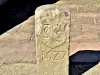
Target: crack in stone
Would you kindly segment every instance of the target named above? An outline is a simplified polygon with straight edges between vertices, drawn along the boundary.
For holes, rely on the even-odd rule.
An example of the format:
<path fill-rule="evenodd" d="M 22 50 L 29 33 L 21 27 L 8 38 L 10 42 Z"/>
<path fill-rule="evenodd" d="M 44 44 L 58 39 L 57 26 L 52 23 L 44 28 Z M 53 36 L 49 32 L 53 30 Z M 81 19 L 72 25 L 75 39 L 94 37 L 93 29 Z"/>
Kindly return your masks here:
<path fill-rule="evenodd" d="M 29 43 L 32 41 L 34 34 L 34 30 L 29 40 Z"/>
<path fill-rule="evenodd" d="M 16 31 L 16 33 L 19 31 L 22 26 L 22 23 Z"/>
<path fill-rule="evenodd" d="M 12 62 L 8 63 L 4 62 L 5 63 L 0 63 L 0 66 L 4 65 L 8 65 L 17 64 L 36 64 L 36 62 L 32 61 L 27 61 L 25 62 Z"/>

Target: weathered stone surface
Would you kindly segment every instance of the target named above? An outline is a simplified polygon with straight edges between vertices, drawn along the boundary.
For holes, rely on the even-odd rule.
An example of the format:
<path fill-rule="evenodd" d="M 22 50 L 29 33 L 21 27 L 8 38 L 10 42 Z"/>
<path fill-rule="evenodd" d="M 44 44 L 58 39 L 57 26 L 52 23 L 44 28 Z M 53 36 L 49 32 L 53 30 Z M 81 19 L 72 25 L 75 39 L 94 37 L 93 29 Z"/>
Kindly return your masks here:
<path fill-rule="evenodd" d="M 99 18 L 100 20 L 100 12 L 99 14 L 100 10 L 100 5 L 97 3 L 100 1 L 94 0 L 96 1 L 92 0 L 66 0 L 65 4 L 63 1 L 59 1 L 56 3 L 54 4 L 57 5 L 64 7 L 69 8 L 71 13 L 71 24 L 70 39 L 70 56 L 78 51 L 83 50 L 88 50 L 86 49 L 93 50 L 100 50 L 100 39 L 99 35 L 100 27 L 99 28 L 100 23 Z"/>
<path fill-rule="evenodd" d="M 66 0 L 67 2 L 67 4 L 71 5 L 69 4 L 73 4 L 74 6 L 74 4 L 81 5 L 88 5 L 99 4 L 100 2 L 99 0 Z"/>
<path fill-rule="evenodd" d="M 31 17 L 27 20 L 13 28 L 2 35 L 0 37 L 0 62 L 3 63 L 14 63 L 18 62 L 16 63 L 20 62 L 18 63 L 23 62 L 27 62 L 36 63 L 36 55 L 35 42 L 34 35 L 35 29 L 34 25 L 35 27 L 34 22 L 35 24 L 34 20 L 34 16 Z"/>
<path fill-rule="evenodd" d="M 41 75 L 68 75 L 69 55 L 68 57 L 69 47 L 69 35 L 70 27 L 69 29 L 70 23 L 70 14 L 69 10 L 66 10 L 68 9 L 63 7 L 51 5 L 45 5 L 40 7 L 39 6 L 36 10 L 35 15 L 35 25 L 36 29 L 35 27 L 36 45 L 37 60 L 38 74 Z"/>
<path fill-rule="evenodd" d="M 100 35 L 99 33 L 100 29 L 99 24 L 100 26 L 100 5 L 99 6 L 98 2 L 100 3 L 100 0 L 96 1 L 98 0 L 93 1 L 95 0 L 65 0 L 67 1 L 65 5 L 64 4 L 63 2 L 62 4 L 62 1 L 57 2 L 56 5 L 58 5 L 63 6 L 70 9 L 71 15 L 71 24 L 70 39 L 70 56 L 74 54 L 79 51 L 86 50 L 91 50 L 100 51 Z M 85 73 L 82 75 L 100 75 L 99 67 L 100 67 L 98 64 L 97 66 L 96 66 L 89 70 Z M 71 74 L 77 75 L 77 72 L 76 71 L 82 71 L 81 68 L 83 68 L 81 65 L 80 68 L 81 66 L 80 70 L 79 69 L 75 69 L 75 66 L 79 67 L 79 65 L 74 65 L 73 69 L 71 71 L 72 73 Z M 96 59 L 99 59 L 97 58 L 93 57 Z M 79 75 L 81 75 L 80 72 Z M 92 59 L 91 57 L 90 59 Z M 87 61 L 88 63 L 88 60 Z"/>
<path fill-rule="evenodd" d="M 55 5 L 58 6 L 56 5 L 61 6 L 65 6 L 65 5 L 67 1 L 65 0 L 59 0 L 61 1 L 57 1 L 54 5 Z"/>
<path fill-rule="evenodd" d="M 100 9 L 100 5 L 93 3 L 98 0 L 81 0 L 78 2 L 79 0 L 65 0 L 67 1 L 66 3 L 62 1 L 57 2 L 56 5 L 63 6 L 70 9 L 71 11 L 71 31 L 70 38 L 71 36 L 70 42 L 71 40 L 70 47 L 70 55 L 71 55 L 80 50 L 88 49 L 95 50 L 100 50 L 100 35 L 99 33 L 100 29 L 99 24 L 100 26 Z M 23 62 L 21 63 L 28 62 L 28 63 L 32 62 L 36 63 L 35 45 L 35 42 L 34 37 L 35 36 L 31 37 L 32 38 L 28 37 L 33 35 L 32 34 L 34 35 L 34 24 L 33 25 L 34 19 L 33 21 L 34 17 L 15 27 L 4 34 L 0 36 L 0 63 L 18 63 Z M 18 74 L 14 74 L 15 71 L 13 71 L 15 68 L 11 71 L 12 70 L 9 70 L 10 67 L 16 65 L 16 64 L 9 66 L 6 70 L 6 68 L 2 66 L 0 72 L 1 72 L 0 75 L 18 75 Z M 99 70 L 95 71 L 95 69 L 92 73 L 92 71 L 89 73 L 87 74 L 86 72 L 86 75 L 90 75 L 94 72 L 98 72 L 95 75 L 97 74 L 98 75 Z M 91 3 L 92 1 L 93 5 L 92 6 L 88 6 L 87 3 Z M 29 42 L 28 38 L 30 38 L 30 40 L 33 43 L 27 43 L 28 40 Z M 20 69 L 18 68 L 20 71 L 16 71 L 19 72 L 18 73 L 21 71 Z M 24 68 L 23 71 L 25 70 L 26 73 L 26 71 Z M 55 51 L 54 56 L 56 53 Z M 28 32 L 29 34 L 26 33 Z M 59 55 L 61 55 L 60 53 Z M 58 69 L 57 71 L 59 71 Z M 86 24 L 83 24 L 84 23 Z M 7 68 L 7 65 L 6 66 Z M 6 71 L 8 72 L 5 72 Z M 23 74 L 22 72 L 21 73 Z M 20 75 L 22 74 L 19 74 Z"/>
<path fill-rule="evenodd" d="M 95 66 L 91 68 L 91 69 L 81 75 L 100 75 L 100 63 Z"/>
<path fill-rule="evenodd" d="M 25 63 L 19 63 L 15 64 L 6 64 L 0 65 L 0 75 L 37 75 L 37 68 L 36 70 L 37 66 L 35 64 Z"/>

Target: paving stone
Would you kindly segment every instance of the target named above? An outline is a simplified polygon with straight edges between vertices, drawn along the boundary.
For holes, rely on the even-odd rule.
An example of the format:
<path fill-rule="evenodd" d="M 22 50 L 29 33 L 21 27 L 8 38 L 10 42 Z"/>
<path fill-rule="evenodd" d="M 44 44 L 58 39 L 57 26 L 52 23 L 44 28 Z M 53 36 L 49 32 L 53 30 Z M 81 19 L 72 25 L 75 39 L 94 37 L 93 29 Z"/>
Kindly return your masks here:
<path fill-rule="evenodd" d="M 70 14 L 68 9 L 67 11 L 67 9 L 63 7 L 63 8 L 59 6 L 47 5 L 45 5 L 40 7 L 39 6 L 36 10 L 35 15 L 35 23 L 36 29 L 35 27 L 36 31 L 35 30 L 36 34 L 36 43 L 37 59 L 37 63 L 38 71 L 39 75 L 69 75 L 68 71 L 68 67 L 69 63 L 68 64 L 69 58 L 68 54 L 69 50 L 69 35 L 70 27 L 69 29 L 70 23 Z"/>
<path fill-rule="evenodd" d="M 14 64 L 6 64 L 0 65 L 0 75 L 37 75 L 37 71 L 36 68 L 37 68 L 36 64 L 26 63 L 18 63 Z"/>
<path fill-rule="evenodd" d="M 9 63 L 24 62 L 29 62 L 36 63 L 36 54 L 35 45 L 34 32 L 35 28 L 33 27 L 35 26 L 34 23 L 34 16 L 30 17 L 29 19 L 13 28 L 2 35 L 0 35 L 0 62 L 5 63 Z"/>

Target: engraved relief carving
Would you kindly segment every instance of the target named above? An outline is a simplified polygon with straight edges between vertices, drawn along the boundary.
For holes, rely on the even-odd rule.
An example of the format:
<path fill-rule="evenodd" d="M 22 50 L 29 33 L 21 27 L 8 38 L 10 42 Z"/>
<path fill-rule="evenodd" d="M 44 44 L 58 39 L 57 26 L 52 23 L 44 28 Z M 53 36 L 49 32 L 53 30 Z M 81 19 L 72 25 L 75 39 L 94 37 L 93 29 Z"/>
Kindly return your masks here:
<path fill-rule="evenodd" d="M 69 23 L 69 17 L 68 19 L 69 15 L 68 16 L 68 17 L 65 16 L 67 15 L 63 13 L 65 12 L 60 12 L 60 10 L 51 10 L 51 13 L 50 11 L 48 12 L 49 11 L 45 12 L 46 13 L 41 16 L 45 16 L 47 17 L 42 17 L 41 22 L 42 26 L 41 27 L 40 34 L 39 35 L 43 44 L 50 48 L 54 48 L 58 47 L 62 45 L 66 42 L 67 37 L 65 36 L 67 36 L 66 31 L 67 24 Z M 56 13 L 55 15 L 55 11 L 59 11 Z M 65 19 L 67 18 L 67 20 Z"/>
<path fill-rule="evenodd" d="M 43 62 L 45 58 L 45 60 L 60 60 L 64 58 L 67 52 L 68 51 L 50 51 L 46 53 L 45 54 L 42 50 L 41 59 L 40 57 L 40 62 Z"/>

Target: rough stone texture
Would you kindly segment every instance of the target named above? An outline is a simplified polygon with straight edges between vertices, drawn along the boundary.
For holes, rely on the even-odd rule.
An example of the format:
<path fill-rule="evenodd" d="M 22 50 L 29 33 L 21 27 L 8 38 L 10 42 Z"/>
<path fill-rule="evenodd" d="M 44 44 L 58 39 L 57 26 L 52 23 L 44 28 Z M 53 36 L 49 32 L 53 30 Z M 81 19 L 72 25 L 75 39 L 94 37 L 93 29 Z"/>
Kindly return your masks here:
<path fill-rule="evenodd" d="M 70 39 L 70 56 L 78 51 L 85 50 L 96 50 L 96 51 L 100 50 L 100 39 L 99 35 L 100 27 L 99 28 L 100 22 L 100 0 L 66 0 L 66 3 L 62 3 L 61 1 L 57 2 L 56 5 L 59 5 L 70 9 L 71 15 L 71 24 Z M 91 71 L 90 71 L 84 75 L 91 75 L 95 74 L 96 75 L 100 75 L 99 71 L 97 68 L 96 70 L 97 66 L 93 72 L 92 71 L 90 68 Z"/>
<path fill-rule="evenodd" d="M 80 50 L 100 50 L 100 39 L 99 35 L 100 27 L 99 28 L 100 20 L 99 22 L 100 16 L 100 0 L 67 0 L 65 4 L 60 1 L 55 4 L 58 5 L 59 5 L 70 9 L 71 15 L 71 25 L 70 40 L 70 55 L 74 54 L 75 53 Z"/>
<path fill-rule="evenodd" d="M 86 5 L 99 4 L 100 2 L 100 0 L 66 0 L 67 2 L 67 4 L 72 5 L 76 4 L 77 5 Z"/>
<path fill-rule="evenodd" d="M 35 24 L 34 20 L 34 16 L 30 17 L 29 19 L 13 28 L 2 35 L 0 37 L 0 63 L 17 63 L 24 62 L 22 63 L 27 62 L 36 63 L 36 52 L 35 45 L 34 32 L 35 28 L 34 25 L 35 27 L 34 22 Z"/>
<path fill-rule="evenodd" d="M 99 28 L 100 22 L 100 1 L 98 0 L 67 0 L 66 3 L 64 1 L 60 1 L 55 4 L 64 7 L 69 8 L 71 12 L 71 29 L 70 36 L 71 40 L 70 47 L 70 55 L 71 55 L 80 50 L 87 49 L 96 50 L 100 50 L 100 39 L 99 35 L 100 27 Z M 18 63 L 22 62 L 23 63 L 36 63 L 35 43 L 34 36 L 34 17 L 31 17 L 26 21 L 17 26 L 0 36 L 0 63 L 6 63 L 6 64 L 10 63 L 10 64 L 9 65 L 10 67 L 16 65 L 17 64 L 13 64 L 13 65 L 11 63 Z M 9 70 L 9 67 L 8 68 L 8 69 L 2 66 L 1 70 L 0 70 L 2 74 L 0 74 L 1 75 L 14 75 L 14 74 L 14 67 L 12 71 Z M 28 42 L 30 38 L 31 43 L 28 43 Z M 8 74 L 11 72 L 13 74 Z M 33 33 L 33 37 L 31 37 L 32 35 Z M 31 70 L 35 68 L 33 66 L 33 68 Z M 100 71 L 96 71 L 97 73 Z M 20 70 L 19 72 L 22 70 L 18 69 Z M 15 74 L 15 75 L 19 75 L 17 74 Z M 8 72 L 3 72 L 6 71 Z M 92 73 L 94 74 L 93 71 Z M 4 68 L 4 70 L 2 69 Z M 91 75 L 91 73 L 89 74 Z M 98 73 L 97 75 L 99 75 Z M 6 66 L 7 68 L 7 65 Z M 24 69 L 23 70 L 24 72 Z M 26 70 L 25 71 L 26 73 Z M 95 70 L 94 71 L 95 73 Z"/>
<path fill-rule="evenodd" d="M 69 47 L 69 33 L 70 27 L 69 29 L 70 23 L 70 14 L 69 10 L 66 10 L 68 9 L 63 7 L 63 8 L 59 6 L 49 5 L 43 5 L 45 6 L 41 6 L 36 9 L 35 16 L 35 25 L 36 29 L 35 27 L 36 44 L 37 61 L 38 75 L 68 75 L 69 55 L 68 57 Z"/>
<path fill-rule="evenodd" d="M 23 63 L 19 63 L 15 64 L 8 64 L 0 65 L 0 75 L 37 75 L 37 72 L 36 68 L 37 68 L 35 64 Z"/>
<path fill-rule="evenodd" d="M 91 68 L 91 69 L 81 75 L 100 75 L 100 63 L 95 66 Z"/>

